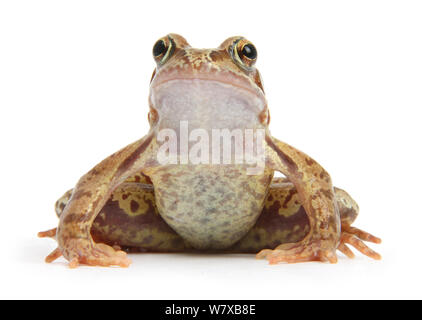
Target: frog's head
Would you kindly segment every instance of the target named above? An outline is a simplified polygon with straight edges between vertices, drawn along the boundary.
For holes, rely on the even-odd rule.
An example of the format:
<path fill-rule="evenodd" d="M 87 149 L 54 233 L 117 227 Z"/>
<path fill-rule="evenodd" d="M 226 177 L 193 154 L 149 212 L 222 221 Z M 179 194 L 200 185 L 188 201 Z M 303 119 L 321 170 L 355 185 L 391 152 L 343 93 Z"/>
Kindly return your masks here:
<path fill-rule="evenodd" d="M 200 49 L 192 48 L 184 38 L 176 34 L 170 34 L 158 40 L 154 45 L 152 52 L 157 65 L 152 76 L 150 88 L 150 107 L 149 120 L 152 127 L 178 129 L 180 121 L 188 121 L 190 128 L 215 129 L 243 129 L 266 128 L 269 121 L 268 109 L 259 72 L 254 66 L 257 58 L 257 50 L 251 42 L 240 36 L 228 38 L 217 49 Z"/>

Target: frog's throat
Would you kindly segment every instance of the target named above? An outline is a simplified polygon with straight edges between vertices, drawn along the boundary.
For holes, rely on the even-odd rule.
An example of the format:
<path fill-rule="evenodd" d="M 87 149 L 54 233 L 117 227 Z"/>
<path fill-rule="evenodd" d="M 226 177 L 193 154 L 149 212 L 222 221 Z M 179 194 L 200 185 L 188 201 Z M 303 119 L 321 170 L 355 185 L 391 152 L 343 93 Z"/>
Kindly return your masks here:
<path fill-rule="evenodd" d="M 158 129 L 173 129 L 178 130 L 181 121 L 188 121 L 190 129 L 195 129 L 199 128 L 209 131 L 213 129 L 248 129 L 263 128 L 260 119 L 260 115 L 266 107 L 266 101 L 264 96 L 237 84 L 223 82 L 214 80 L 200 79 L 172 79 L 151 87 L 150 100 L 152 107 L 157 111 L 159 120 L 157 125 Z"/>

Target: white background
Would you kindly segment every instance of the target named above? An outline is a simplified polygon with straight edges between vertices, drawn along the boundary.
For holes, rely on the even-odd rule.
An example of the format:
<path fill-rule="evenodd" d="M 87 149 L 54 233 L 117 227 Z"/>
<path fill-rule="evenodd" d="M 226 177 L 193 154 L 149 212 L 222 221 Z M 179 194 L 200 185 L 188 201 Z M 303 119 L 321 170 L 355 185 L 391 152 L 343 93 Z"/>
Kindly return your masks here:
<path fill-rule="evenodd" d="M 186 299 L 191 298 L 252 299 L 319 298 L 421 298 L 421 252 L 422 214 L 421 209 L 422 5 L 420 1 L 166 1 L 1 1 L 0 6 L 0 49 L 1 211 L 0 298 L 83 298 Z M 55 248 L 54 240 L 36 239 L 37 232 L 56 226 L 57 220 L 52 209 L 55 200 L 76 183 L 79 177 L 104 158 L 147 132 L 147 100 L 149 80 L 154 67 L 151 51 L 155 40 L 170 32 L 181 33 L 195 47 L 215 47 L 231 35 L 244 35 L 256 45 L 259 55 L 257 65 L 263 77 L 272 118 L 271 129 L 273 135 L 308 153 L 329 171 L 336 185 L 346 189 L 359 203 L 361 210 L 356 226 L 382 237 L 383 244 L 371 246 L 383 255 L 383 261 L 373 261 L 358 253 L 353 261 L 340 254 L 339 264 L 310 263 L 270 266 L 250 255 L 222 255 L 146 254 L 132 255 L 133 263 L 129 269 L 81 267 L 70 271 L 63 259 L 49 265 L 43 262 L 44 257 Z"/>

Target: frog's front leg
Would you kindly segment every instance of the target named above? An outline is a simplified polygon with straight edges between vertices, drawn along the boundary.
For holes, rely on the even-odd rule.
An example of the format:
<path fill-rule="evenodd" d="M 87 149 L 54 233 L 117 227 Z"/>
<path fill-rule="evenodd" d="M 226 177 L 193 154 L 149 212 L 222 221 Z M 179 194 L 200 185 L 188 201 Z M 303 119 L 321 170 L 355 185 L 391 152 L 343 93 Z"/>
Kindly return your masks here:
<path fill-rule="evenodd" d="M 309 221 L 310 231 L 306 237 L 301 241 L 297 243 L 293 243 L 281 244 L 273 250 L 262 250 L 257 257 L 269 259 L 270 263 L 287 262 L 318 261 L 327 261 L 331 263 L 337 263 L 337 258 L 336 251 L 340 242 L 341 230 L 340 216 L 335 197 L 331 179 L 327 172 L 315 161 L 303 153 L 288 145 L 267 135 L 266 140 L 267 163 L 271 168 L 284 174 L 294 185 L 298 192 L 299 198 L 307 214 Z"/>
<path fill-rule="evenodd" d="M 150 134 L 142 139 L 122 149 L 104 160 L 81 178 L 73 191 L 72 196 L 61 215 L 57 235 L 58 248 L 50 256 L 49 262 L 62 255 L 70 262 L 69 267 L 77 267 L 80 263 L 91 265 L 108 266 L 115 265 L 126 267 L 131 263 L 124 252 L 115 250 L 111 247 L 104 244 L 93 242 L 90 232 L 93 221 L 108 199 L 113 190 L 129 176 L 141 170 L 152 157 L 152 135 Z"/>

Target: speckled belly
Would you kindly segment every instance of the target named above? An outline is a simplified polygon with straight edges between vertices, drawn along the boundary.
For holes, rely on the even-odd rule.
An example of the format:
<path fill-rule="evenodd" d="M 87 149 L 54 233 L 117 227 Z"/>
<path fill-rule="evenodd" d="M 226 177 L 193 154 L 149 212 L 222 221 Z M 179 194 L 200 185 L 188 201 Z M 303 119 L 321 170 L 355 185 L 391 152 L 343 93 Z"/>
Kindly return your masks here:
<path fill-rule="evenodd" d="M 151 169 L 146 172 L 154 184 L 157 207 L 162 217 L 184 240 L 197 249 L 221 249 L 229 247 L 242 238 L 254 225 L 261 212 L 272 176 L 271 171 L 266 171 L 261 175 L 246 175 L 246 167 L 239 165 L 176 165 Z"/>

